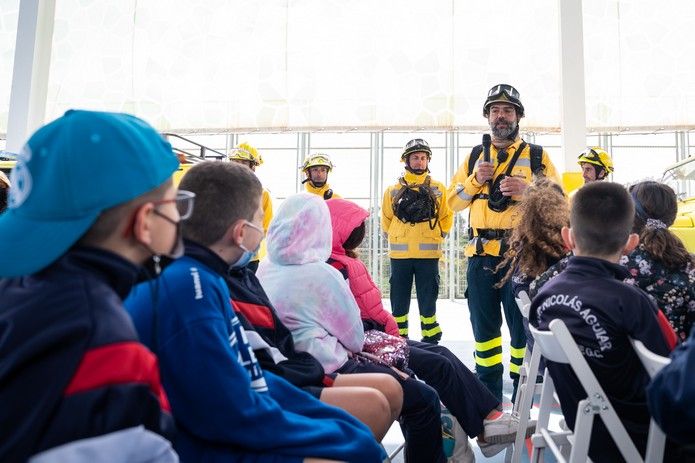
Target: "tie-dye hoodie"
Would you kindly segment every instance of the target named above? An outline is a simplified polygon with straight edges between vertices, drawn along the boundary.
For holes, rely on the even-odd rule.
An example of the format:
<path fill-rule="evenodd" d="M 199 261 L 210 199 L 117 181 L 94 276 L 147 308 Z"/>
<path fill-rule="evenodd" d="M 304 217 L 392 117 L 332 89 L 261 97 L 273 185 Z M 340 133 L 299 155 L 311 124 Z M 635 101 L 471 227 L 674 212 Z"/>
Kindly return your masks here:
<path fill-rule="evenodd" d="M 341 273 L 325 262 L 331 254 L 332 240 L 332 229 L 329 211 L 323 199 L 308 193 L 301 193 L 285 199 L 269 227 L 267 238 L 268 257 L 259 267 L 258 278 L 281 319 L 291 332 L 297 349 L 308 352 L 318 359 L 327 373 L 332 373 L 345 364 L 350 353 L 362 351 L 364 335 L 359 309 L 347 283 Z"/>

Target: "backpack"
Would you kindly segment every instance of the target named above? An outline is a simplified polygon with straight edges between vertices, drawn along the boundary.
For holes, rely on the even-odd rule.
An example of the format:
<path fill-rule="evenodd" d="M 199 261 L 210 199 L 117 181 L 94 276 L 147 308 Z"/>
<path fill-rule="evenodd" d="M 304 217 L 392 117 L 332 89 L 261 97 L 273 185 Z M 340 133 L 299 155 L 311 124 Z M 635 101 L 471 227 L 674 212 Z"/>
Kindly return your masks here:
<path fill-rule="evenodd" d="M 413 225 L 417 223 L 428 222 L 431 231 L 437 226 L 439 218 L 439 207 L 437 199 L 430 186 L 431 180 L 429 174 L 422 184 L 408 184 L 403 177 L 399 178 L 400 189 L 393 198 L 392 207 L 395 216 L 402 221 Z"/>
<path fill-rule="evenodd" d="M 530 151 L 531 170 L 534 175 L 536 175 L 546 167 L 542 163 L 543 146 L 529 143 Z M 483 151 L 483 145 L 481 144 L 473 147 L 469 159 L 467 169 L 467 175 L 470 175 L 474 171 L 475 164 Z"/>

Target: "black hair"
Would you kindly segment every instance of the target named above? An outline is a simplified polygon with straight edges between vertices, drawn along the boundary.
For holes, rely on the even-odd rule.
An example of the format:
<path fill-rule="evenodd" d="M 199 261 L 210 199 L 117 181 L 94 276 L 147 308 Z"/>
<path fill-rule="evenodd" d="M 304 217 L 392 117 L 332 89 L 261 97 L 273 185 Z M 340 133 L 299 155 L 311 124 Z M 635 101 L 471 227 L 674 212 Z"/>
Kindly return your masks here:
<path fill-rule="evenodd" d="M 366 225 L 363 221 L 359 226 L 354 229 L 342 245 L 345 250 L 348 257 L 357 258 L 357 254 L 354 250 L 361 244 L 366 234 Z"/>
<path fill-rule="evenodd" d="M 247 167 L 237 163 L 216 161 L 206 161 L 191 167 L 182 179 L 178 188 L 196 193 L 195 203 L 191 217 L 182 222 L 183 236 L 206 246 L 210 246 L 220 240 L 231 225 L 239 219 L 252 220 L 259 206 L 262 192 L 262 186 L 256 175 Z"/>
<path fill-rule="evenodd" d="M 634 219 L 634 204 L 627 190 L 620 184 L 608 182 L 592 182 L 578 190 L 572 202 L 570 218 L 570 223 L 575 241 L 581 252 L 590 256 L 600 257 L 607 256 L 620 252 L 624 247 L 630 234 Z"/>
<path fill-rule="evenodd" d="M 630 191 L 635 204 L 635 214 L 633 228 L 633 232 L 639 234 L 642 248 L 654 259 L 660 262 L 668 269 L 672 271 L 680 270 L 694 260 L 680 239 L 670 231 L 667 227 L 672 225 L 677 215 L 677 198 L 672 188 L 667 185 L 653 181 L 644 181 L 631 186 Z M 651 220 L 662 222 L 654 224 L 647 223 Z"/>

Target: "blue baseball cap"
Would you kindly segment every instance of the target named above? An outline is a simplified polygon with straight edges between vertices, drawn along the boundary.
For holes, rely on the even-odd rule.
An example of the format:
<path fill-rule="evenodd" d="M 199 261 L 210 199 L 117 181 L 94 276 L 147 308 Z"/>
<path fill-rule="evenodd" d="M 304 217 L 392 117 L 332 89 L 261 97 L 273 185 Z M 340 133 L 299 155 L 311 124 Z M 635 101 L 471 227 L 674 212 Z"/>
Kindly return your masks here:
<path fill-rule="evenodd" d="M 0 276 L 6 277 L 32 274 L 46 267 L 67 251 L 91 226 L 104 210 L 129 201 L 160 186 L 172 176 L 179 163 L 168 142 L 152 127 L 141 119 L 128 114 L 74 110 L 69 110 L 63 116 L 44 126 L 34 133 L 23 148 L 11 173 L 12 184 L 7 209 L 0 217 Z"/>

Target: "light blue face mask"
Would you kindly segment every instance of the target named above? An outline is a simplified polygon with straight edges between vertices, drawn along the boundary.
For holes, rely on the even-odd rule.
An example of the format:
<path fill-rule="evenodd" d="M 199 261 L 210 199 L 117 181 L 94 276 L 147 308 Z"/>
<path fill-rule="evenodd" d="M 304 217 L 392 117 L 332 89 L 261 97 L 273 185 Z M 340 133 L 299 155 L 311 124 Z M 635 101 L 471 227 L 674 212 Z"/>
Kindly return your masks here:
<path fill-rule="evenodd" d="M 239 244 L 239 247 L 244 251 L 240 258 L 234 263 L 229 267 L 234 268 L 242 268 L 248 265 L 251 260 L 259 251 L 262 239 L 260 239 L 258 244 L 256 248 L 252 251 L 245 248 L 243 244 Z M 263 229 L 248 221 L 245 221 L 244 225 L 247 225 L 259 232 L 263 238 L 265 234 Z"/>

